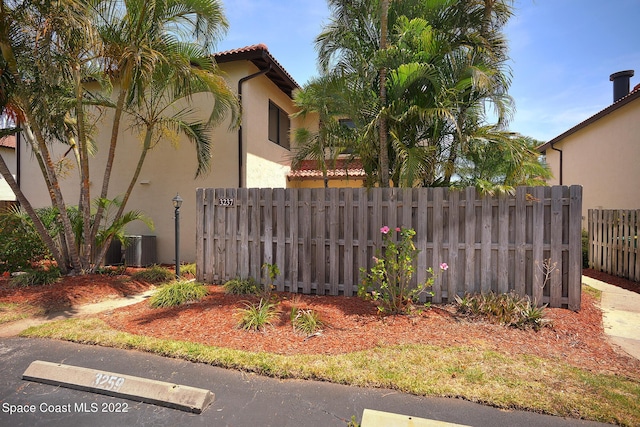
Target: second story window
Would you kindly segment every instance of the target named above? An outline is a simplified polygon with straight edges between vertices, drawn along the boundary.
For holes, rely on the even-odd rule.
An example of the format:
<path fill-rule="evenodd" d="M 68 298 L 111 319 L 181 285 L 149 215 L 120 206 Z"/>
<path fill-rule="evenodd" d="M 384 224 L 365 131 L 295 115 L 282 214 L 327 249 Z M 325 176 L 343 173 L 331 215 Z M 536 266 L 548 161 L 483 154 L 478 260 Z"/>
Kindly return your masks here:
<path fill-rule="evenodd" d="M 268 134 L 269 140 L 285 148 L 290 149 L 289 137 L 290 125 L 290 120 L 287 113 L 278 107 L 277 105 L 270 101 L 269 104 L 269 125 Z"/>

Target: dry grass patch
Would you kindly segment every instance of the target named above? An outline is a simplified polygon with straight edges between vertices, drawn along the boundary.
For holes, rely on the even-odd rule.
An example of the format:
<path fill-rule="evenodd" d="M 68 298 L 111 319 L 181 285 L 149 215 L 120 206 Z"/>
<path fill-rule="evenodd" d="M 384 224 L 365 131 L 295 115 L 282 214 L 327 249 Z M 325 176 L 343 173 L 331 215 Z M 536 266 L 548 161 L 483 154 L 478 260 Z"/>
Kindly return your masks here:
<path fill-rule="evenodd" d="M 559 359 L 544 358 L 526 354 L 510 355 L 491 349 L 480 342 L 472 346 L 440 346 L 419 344 L 379 347 L 368 350 L 338 355 L 305 355 L 285 356 L 262 352 L 256 353 L 209 346 L 203 344 L 168 340 L 135 335 L 113 330 L 97 318 L 56 322 L 29 329 L 22 336 L 60 339 L 120 348 L 135 349 L 228 368 L 240 369 L 280 378 L 315 379 L 360 386 L 392 388 L 403 392 L 426 396 L 460 397 L 472 401 L 507 409 L 522 409 L 566 417 L 581 418 L 629 426 L 640 425 L 640 380 L 616 375 L 597 373 L 573 367 Z"/>

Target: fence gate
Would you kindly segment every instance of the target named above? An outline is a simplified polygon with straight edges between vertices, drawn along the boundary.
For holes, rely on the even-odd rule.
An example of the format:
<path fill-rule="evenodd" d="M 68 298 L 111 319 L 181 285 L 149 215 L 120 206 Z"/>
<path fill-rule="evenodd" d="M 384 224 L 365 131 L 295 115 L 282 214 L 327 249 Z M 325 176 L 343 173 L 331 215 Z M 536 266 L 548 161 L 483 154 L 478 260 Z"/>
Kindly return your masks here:
<path fill-rule="evenodd" d="M 607 273 L 640 282 L 640 259 L 638 247 L 638 237 L 640 233 L 640 210 L 601 210 L 589 209 L 588 215 L 589 263 L 589 267 Z"/>
<path fill-rule="evenodd" d="M 446 262 L 450 268 L 436 277 L 431 301 L 437 303 L 451 301 L 456 294 L 487 292 L 503 293 L 513 291 L 554 307 L 580 308 L 581 288 L 581 220 L 582 186 L 518 187 L 514 196 L 505 195 L 480 197 L 472 187 L 459 191 L 442 188 L 375 189 L 197 189 L 197 245 L 196 259 L 198 280 L 210 283 L 221 283 L 234 278 L 253 278 L 264 283 L 265 278 L 264 264 L 277 264 L 281 273 L 273 282 L 279 291 L 351 296 L 356 294 L 362 268 L 369 269 L 383 242 L 380 230 L 381 226 L 414 228 L 416 232 L 414 241 L 419 251 L 414 283 L 428 279 L 427 269 Z"/>

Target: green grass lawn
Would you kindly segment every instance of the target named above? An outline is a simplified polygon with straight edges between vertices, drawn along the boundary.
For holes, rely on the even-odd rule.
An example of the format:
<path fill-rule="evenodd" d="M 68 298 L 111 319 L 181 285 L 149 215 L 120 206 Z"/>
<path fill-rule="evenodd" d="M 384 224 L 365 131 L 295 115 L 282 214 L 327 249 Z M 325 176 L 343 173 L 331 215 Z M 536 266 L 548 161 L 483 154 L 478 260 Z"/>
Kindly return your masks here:
<path fill-rule="evenodd" d="M 279 378 L 293 378 L 319 380 L 358 386 L 387 388 L 423 396 L 457 397 L 505 409 L 520 409 L 566 417 L 580 418 L 629 426 L 640 426 L 640 380 L 616 375 L 595 373 L 573 367 L 559 359 L 547 359 L 532 355 L 513 356 L 491 350 L 479 343 L 474 346 L 450 346 L 410 345 L 383 347 L 340 355 L 308 355 L 286 356 L 267 353 L 254 353 L 193 343 L 146 337 L 113 330 L 99 319 L 71 319 L 29 328 L 21 336 L 68 340 L 75 342 L 138 350 L 228 368 L 244 370 Z"/>

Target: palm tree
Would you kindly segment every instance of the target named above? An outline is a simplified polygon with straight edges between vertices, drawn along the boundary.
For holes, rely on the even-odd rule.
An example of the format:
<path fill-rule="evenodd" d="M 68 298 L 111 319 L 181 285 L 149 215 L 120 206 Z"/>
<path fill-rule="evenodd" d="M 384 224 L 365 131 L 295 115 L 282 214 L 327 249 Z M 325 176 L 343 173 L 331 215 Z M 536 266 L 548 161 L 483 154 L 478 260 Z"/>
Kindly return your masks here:
<path fill-rule="evenodd" d="M 490 126 L 478 130 L 458 168 L 461 173 L 461 179 L 453 184 L 463 187 L 470 185 L 476 186 L 483 193 L 506 192 L 512 192 L 518 186 L 545 186 L 547 181 L 552 175 L 547 165 L 540 161 L 539 154 L 535 149 L 542 142 L 519 134 L 500 130 Z"/>
<path fill-rule="evenodd" d="M 351 144 L 353 133 L 340 120 L 340 115 L 347 111 L 348 107 L 341 95 L 347 89 L 344 85 L 344 80 L 330 76 L 324 76 L 312 80 L 302 89 L 297 90 L 294 94 L 294 103 L 300 110 L 291 116 L 305 118 L 310 115 L 315 115 L 318 120 L 318 131 L 312 131 L 303 127 L 296 128 L 294 136 L 295 145 L 291 168 L 297 168 L 303 160 L 308 159 L 315 160 L 323 175 L 324 187 L 328 187 L 327 169 L 335 167 L 335 161 L 339 155 L 344 153 Z"/>
<path fill-rule="evenodd" d="M 93 223 L 90 205 L 89 178 L 89 158 L 93 149 L 91 111 L 95 108 L 115 108 L 108 159 L 105 169 L 100 199 L 106 198 L 121 119 L 125 113 L 137 118 L 145 115 L 145 98 L 164 85 L 158 94 L 170 92 L 189 101 L 190 95 L 204 91 L 213 94 L 216 100 L 210 120 L 201 124 L 184 122 L 182 127 L 197 143 L 200 173 L 205 169 L 209 158 L 203 134 L 210 125 L 220 122 L 227 112 L 232 111 L 232 124 L 237 122 L 237 102 L 219 74 L 210 56 L 212 44 L 227 28 L 219 0 L 74 0 L 27 2 L 2 2 L 0 12 L 0 47 L 3 54 L 2 63 L 15 81 L 7 98 L 20 111 L 25 137 L 41 167 L 54 206 L 58 209 L 63 227 L 63 244 L 60 251 L 52 251 L 64 272 L 69 265 L 78 274 L 92 269 L 89 259 L 105 208 L 99 205 Z M 75 155 L 81 179 L 79 208 L 82 213 L 82 246 L 80 252 L 73 243 L 76 239 L 60 189 L 58 174 L 50 148 L 51 143 L 68 144 Z M 106 91 L 118 83 L 119 91 L 115 102 L 111 102 Z M 90 86 L 101 84 L 101 91 L 90 91 Z M 26 200 L 25 196 L 17 193 L 19 198 Z M 164 79 L 158 87 L 158 78 Z M 131 191 L 124 196 L 125 203 Z"/>
<path fill-rule="evenodd" d="M 184 97 L 202 91 L 203 84 L 216 100 L 210 119 L 210 124 L 218 124 L 229 110 L 232 114 L 232 125 L 238 122 L 237 102 L 220 76 L 210 54 L 214 43 L 224 34 L 228 26 L 219 0 L 154 0 L 150 1 L 130 0 L 124 2 L 124 8 L 117 2 L 106 0 L 94 0 L 97 13 L 97 25 L 105 51 L 103 61 L 104 71 L 117 78 L 119 89 L 114 111 L 109 149 L 100 197 L 106 199 L 116 150 L 121 120 L 124 113 L 138 108 L 152 115 L 157 106 L 150 108 L 145 99 L 151 87 L 152 92 L 160 87 L 163 94 L 156 93 L 151 96 L 156 101 L 163 97 L 169 89 L 165 83 L 154 80 L 161 76 L 184 86 L 176 94 L 182 93 Z M 150 145 L 146 138 L 152 138 L 153 130 L 148 130 L 135 177 L 139 172 Z M 203 155 L 198 144 L 198 174 L 206 168 L 209 157 Z M 119 216 L 123 211 L 133 187 L 131 184 L 125 194 Z M 187 36 L 198 42 L 184 43 L 183 38 Z M 100 222 L 103 211 L 99 208 L 96 217 Z M 95 227 L 91 234 L 93 239 L 98 231 Z M 194 89 L 188 87 L 192 84 L 198 84 Z M 100 255 L 106 253 L 105 246 Z M 152 120 L 160 120 L 157 115 Z"/>
<path fill-rule="evenodd" d="M 459 157 L 466 149 L 468 140 L 487 117 L 484 108 L 492 102 L 499 114 L 499 123 L 506 123 L 510 105 L 506 92 L 509 82 L 506 60 L 506 45 L 500 31 L 511 12 L 509 0 L 442 0 L 389 2 L 389 14 L 385 13 L 386 1 L 356 1 L 330 0 L 332 19 L 316 40 L 320 64 L 326 72 L 339 76 L 348 81 L 350 90 L 345 96 L 361 102 L 360 108 L 352 108 L 360 118 L 358 154 L 366 156 L 375 145 L 376 157 L 363 159 L 369 170 L 377 170 L 377 185 L 385 185 L 388 181 L 384 175 L 387 163 L 394 185 L 410 186 L 418 184 L 450 183 Z M 386 38 L 385 23 L 389 29 L 387 46 Z"/>

